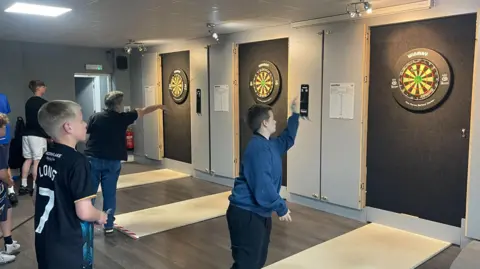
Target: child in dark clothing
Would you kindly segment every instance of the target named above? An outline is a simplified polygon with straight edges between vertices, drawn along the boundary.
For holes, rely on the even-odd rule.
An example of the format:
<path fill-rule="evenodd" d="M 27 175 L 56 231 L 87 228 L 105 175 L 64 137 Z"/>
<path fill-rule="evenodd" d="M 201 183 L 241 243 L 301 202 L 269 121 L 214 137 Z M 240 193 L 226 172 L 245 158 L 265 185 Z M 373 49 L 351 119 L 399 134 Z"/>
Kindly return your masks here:
<path fill-rule="evenodd" d="M 0 264 L 6 264 L 15 261 L 15 256 L 11 254 L 15 254 L 20 250 L 20 245 L 12 239 L 12 208 L 9 200 L 7 196 L 7 188 L 13 186 L 13 182 L 8 173 L 8 150 L 2 145 L 0 145 L 0 228 L 2 232 L 5 243 L 5 250 L 0 253 Z M 0 137 L 5 135 L 7 131 L 6 127 L 9 122 L 9 120 L 6 114 L 0 113 Z"/>
<path fill-rule="evenodd" d="M 232 248 L 234 263 L 230 269 L 259 269 L 263 267 L 266 261 L 272 223 L 271 216 L 274 210 L 282 221 L 291 221 L 291 217 L 285 201 L 279 195 L 282 179 L 282 157 L 294 144 L 299 124 L 299 115 L 296 97 L 291 104 L 292 115 L 288 118 L 288 126 L 279 137 L 270 137 L 276 130 L 276 122 L 271 107 L 264 105 L 253 105 L 248 112 L 248 124 L 254 135 L 247 146 L 241 164 L 239 177 L 235 179 L 234 187 L 229 198 L 230 205 L 227 211 L 227 218 Z"/>
<path fill-rule="evenodd" d="M 35 245 L 38 267 L 40 269 L 59 269 L 72 268 L 93 269 L 93 223 L 105 224 L 108 215 L 94 208 L 91 201 L 96 195 L 97 189 L 93 188 L 90 178 L 90 165 L 86 157 L 74 149 L 79 141 L 86 141 L 86 123 L 84 122 L 80 106 L 72 101 L 63 101 L 59 100 L 45 103 L 41 107 L 38 114 L 38 122 L 48 135 L 52 137 L 54 142 L 43 155 L 39 163 L 37 184 L 34 191 L 35 209 L 34 227 L 35 231 Z"/>

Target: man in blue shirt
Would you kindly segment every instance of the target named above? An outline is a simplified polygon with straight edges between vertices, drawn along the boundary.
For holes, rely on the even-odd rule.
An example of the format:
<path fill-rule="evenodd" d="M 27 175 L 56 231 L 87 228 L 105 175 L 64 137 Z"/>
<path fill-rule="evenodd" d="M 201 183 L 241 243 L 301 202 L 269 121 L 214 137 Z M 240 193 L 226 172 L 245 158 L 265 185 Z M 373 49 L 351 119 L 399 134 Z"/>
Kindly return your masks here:
<path fill-rule="evenodd" d="M 6 130 L 5 136 L 0 137 L 0 155 L 5 157 L 6 159 L 7 164 L 8 164 L 8 160 L 10 148 L 11 134 L 10 128 L 10 124 L 9 122 L 6 126 Z M 11 111 L 7 96 L 1 93 L 0 94 L 0 113 L 2 113 L 8 115 Z M 13 206 L 15 206 L 18 202 L 13 186 L 12 186 L 8 188 L 8 195 L 9 199 Z M 8 176 L 11 177 L 10 169 L 8 169 Z"/>
<path fill-rule="evenodd" d="M 291 104 L 292 115 L 288 118 L 288 126 L 279 137 L 270 137 L 276 130 L 276 123 L 271 107 L 264 105 L 254 105 L 249 109 L 247 121 L 249 127 L 254 133 L 244 153 L 241 164 L 239 177 L 235 181 L 231 196 L 229 198 L 230 204 L 226 215 L 230 234 L 232 254 L 234 261 L 231 269 L 261 269 L 266 262 L 272 224 L 271 216 L 274 211 L 279 216 L 281 221 L 291 221 L 290 212 L 285 202 L 279 194 L 282 181 L 282 157 L 294 144 L 299 124 L 299 115 L 296 97 Z"/>

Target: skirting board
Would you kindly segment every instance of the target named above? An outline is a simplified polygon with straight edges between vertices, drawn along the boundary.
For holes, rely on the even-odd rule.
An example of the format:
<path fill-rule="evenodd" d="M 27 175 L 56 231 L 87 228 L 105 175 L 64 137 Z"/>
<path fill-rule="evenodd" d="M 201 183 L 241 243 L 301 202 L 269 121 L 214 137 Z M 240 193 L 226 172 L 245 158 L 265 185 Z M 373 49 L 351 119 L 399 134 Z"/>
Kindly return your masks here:
<path fill-rule="evenodd" d="M 229 187 L 233 187 L 234 181 L 234 179 L 221 176 L 213 175 L 204 172 L 199 170 L 194 170 L 194 174 L 193 175 L 195 178 L 207 181 L 213 183 Z"/>
<path fill-rule="evenodd" d="M 170 159 L 166 158 L 162 160 L 162 167 L 165 168 L 184 173 L 189 175 L 193 175 L 194 173 L 193 165 L 191 164 L 186 163 Z"/>
<path fill-rule="evenodd" d="M 137 163 L 154 166 L 163 169 L 169 169 L 190 175 L 194 175 L 193 165 L 191 164 L 186 163 L 166 158 L 165 158 L 161 161 L 152 160 L 139 155 L 135 155 L 134 158 Z"/>
<path fill-rule="evenodd" d="M 455 227 L 427 220 L 406 215 L 383 210 L 370 207 L 366 207 L 367 221 L 384 225 L 429 237 L 448 242 L 457 245 L 461 245 L 462 235 L 462 229 L 458 227 Z"/>
<path fill-rule="evenodd" d="M 287 196 L 287 201 L 298 204 L 318 210 L 332 214 L 351 219 L 359 221 L 365 223 L 366 221 L 366 214 L 365 210 L 361 210 L 353 209 L 333 204 L 324 202 L 319 200 L 314 200 L 314 199 L 301 196 L 295 194 L 289 193 Z"/>

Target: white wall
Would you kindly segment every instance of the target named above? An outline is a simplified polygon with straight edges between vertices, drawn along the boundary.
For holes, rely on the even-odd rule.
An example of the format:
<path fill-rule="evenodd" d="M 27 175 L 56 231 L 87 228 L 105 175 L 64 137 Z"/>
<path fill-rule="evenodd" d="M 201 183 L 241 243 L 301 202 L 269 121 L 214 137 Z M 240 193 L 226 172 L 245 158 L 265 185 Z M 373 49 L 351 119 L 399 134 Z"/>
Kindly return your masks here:
<path fill-rule="evenodd" d="M 299 93 L 300 84 L 307 83 L 311 84 L 310 121 L 301 120 L 297 143 L 289 152 L 288 165 L 288 190 L 292 190 L 289 200 L 329 212 L 365 221 L 367 218 L 365 210 L 360 210 L 360 190 L 362 147 L 362 99 L 364 40 L 364 27 L 468 13 L 475 13 L 480 7 L 480 2 L 472 0 L 437 0 L 435 9 L 400 14 L 357 21 L 351 21 L 307 28 L 300 30 L 293 29 L 288 26 L 275 27 L 223 36 L 220 44 L 211 46 L 211 85 L 227 84 L 233 89 L 233 75 L 232 50 L 235 43 L 243 43 L 289 37 L 289 98 Z M 233 149 L 233 111 L 227 112 L 211 112 L 212 161 L 211 165 L 217 177 L 199 174 L 199 177 L 229 185 L 232 183 L 234 154 Z M 353 120 L 334 120 L 329 118 L 329 86 L 330 82 L 355 82 L 355 115 Z M 480 195 L 474 195 L 480 185 L 480 170 L 474 168 L 480 161 L 480 149 L 475 143 L 470 152 L 470 194 L 468 198 L 469 209 L 467 219 L 468 226 L 467 235 L 480 240 Z M 209 39 L 177 45 L 163 46 L 157 49 L 167 53 L 187 48 L 195 49 Z M 323 30 L 330 32 L 325 37 L 324 53 L 325 59 L 323 89 L 323 95 L 320 88 L 322 75 L 321 61 L 315 61 L 321 58 L 321 44 L 318 33 Z M 480 137 L 480 128 L 472 128 L 471 134 L 472 142 Z M 311 199 L 312 195 L 317 189 L 327 202 Z M 203 148 L 196 153 L 207 158 L 209 152 Z M 474 122 L 479 112 L 478 107 L 473 106 Z M 138 100 L 138 91 L 132 92 L 132 100 Z M 480 91 L 480 87 L 476 86 L 474 92 Z M 233 107 L 233 99 L 230 94 L 230 101 Z M 192 118 L 192 123 L 198 119 Z"/>

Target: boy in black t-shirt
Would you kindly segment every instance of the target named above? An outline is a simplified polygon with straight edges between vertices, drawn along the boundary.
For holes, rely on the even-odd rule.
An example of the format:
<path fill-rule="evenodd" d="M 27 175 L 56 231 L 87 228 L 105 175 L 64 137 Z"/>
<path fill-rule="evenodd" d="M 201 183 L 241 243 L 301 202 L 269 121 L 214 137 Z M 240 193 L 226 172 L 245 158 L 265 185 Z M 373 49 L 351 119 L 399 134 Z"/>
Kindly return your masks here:
<path fill-rule="evenodd" d="M 70 269 L 93 268 L 93 222 L 104 224 L 107 218 L 107 214 L 94 208 L 91 200 L 96 196 L 97 190 L 93 188 L 90 178 L 90 165 L 85 156 L 75 150 L 76 143 L 86 140 L 86 124 L 83 120 L 81 109 L 79 105 L 71 101 L 56 101 L 45 103 L 40 109 L 38 116 L 39 123 L 49 136 L 53 138 L 54 143 L 43 156 L 39 162 L 37 183 L 34 196 L 35 206 L 35 245 L 39 269 Z"/>
<path fill-rule="evenodd" d="M 43 97 L 46 91 L 46 86 L 43 81 L 33 80 L 29 84 L 30 89 L 34 95 L 28 99 L 25 105 L 25 122 L 26 124 L 22 139 L 22 154 L 25 159 L 22 169 L 21 175 L 22 179 L 19 191 L 19 195 L 32 194 L 33 190 L 35 187 L 39 161 L 43 155 L 47 148 L 47 140 L 49 137 L 39 124 L 38 119 L 38 112 L 41 106 L 47 102 Z M 30 172 L 30 168 L 33 179 L 33 187 L 31 190 L 27 185 L 27 179 Z"/>

